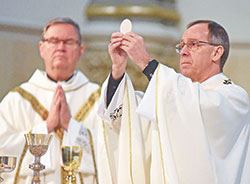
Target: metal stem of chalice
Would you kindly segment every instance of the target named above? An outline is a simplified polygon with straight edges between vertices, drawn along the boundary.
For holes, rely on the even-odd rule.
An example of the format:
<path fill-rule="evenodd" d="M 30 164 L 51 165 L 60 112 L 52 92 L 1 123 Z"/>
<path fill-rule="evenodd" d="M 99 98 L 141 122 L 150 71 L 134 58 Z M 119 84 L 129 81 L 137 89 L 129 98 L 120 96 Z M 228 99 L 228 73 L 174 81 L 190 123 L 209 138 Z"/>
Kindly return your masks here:
<path fill-rule="evenodd" d="M 45 169 L 45 167 L 44 165 L 40 163 L 40 158 L 47 152 L 48 146 L 51 140 L 52 136 L 53 135 L 45 134 L 35 134 L 27 133 L 29 134 L 25 134 L 25 138 L 28 145 L 29 150 L 31 154 L 35 156 L 35 158 L 34 163 L 30 164 L 29 167 L 31 169 L 34 171 L 33 175 L 32 184 L 40 184 L 40 171 L 44 169 Z"/>
<path fill-rule="evenodd" d="M 67 174 L 65 178 L 64 178 L 66 183 L 69 184 L 76 184 L 76 178 L 74 174 L 74 170 L 76 170 L 80 167 L 82 158 L 83 147 L 75 146 L 63 146 L 61 147 L 62 157 L 63 167 L 66 172 L 67 170 Z"/>
<path fill-rule="evenodd" d="M 12 156 L 0 156 L 0 174 L 4 172 L 10 172 L 14 170 L 16 166 L 16 162 L 17 158 Z M 0 175 L 0 183 L 4 181 L 4 180 Z"/>

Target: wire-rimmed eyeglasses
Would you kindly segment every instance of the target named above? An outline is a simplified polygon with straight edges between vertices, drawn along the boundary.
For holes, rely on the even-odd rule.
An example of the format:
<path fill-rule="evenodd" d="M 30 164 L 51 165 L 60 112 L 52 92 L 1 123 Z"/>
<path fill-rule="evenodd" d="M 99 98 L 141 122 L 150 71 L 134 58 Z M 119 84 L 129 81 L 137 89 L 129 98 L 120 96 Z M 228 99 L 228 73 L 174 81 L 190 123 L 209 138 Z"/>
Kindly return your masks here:
<path fill-rule="evenodd" d="M 43 39 L 43 42 L 47 42 L 49 44 L 54 47 L 59 45 L 61 42 L 67 47 L 71 47 L 76 45 L 80 45 L 79 41 L 74 39 L 65 39 L 65 40 L 52 37 L 52 38 Z"/>
<path fill-rule="evenodd" d="M 217 44 L 204 41 L 194 40 L 188 40 L 186 43 L 182 42 L 181 42 L 178 44 L 177 44 L 175 48 L 176 48 L 176 53 L 177 51 L 178 55 L 186 44 L 187 48 L 193 51 L 197 50 L 198 47 L 202 45 L 199 44 L 205 44 L 214 46 L 218 46 L 221 44 Z"/>

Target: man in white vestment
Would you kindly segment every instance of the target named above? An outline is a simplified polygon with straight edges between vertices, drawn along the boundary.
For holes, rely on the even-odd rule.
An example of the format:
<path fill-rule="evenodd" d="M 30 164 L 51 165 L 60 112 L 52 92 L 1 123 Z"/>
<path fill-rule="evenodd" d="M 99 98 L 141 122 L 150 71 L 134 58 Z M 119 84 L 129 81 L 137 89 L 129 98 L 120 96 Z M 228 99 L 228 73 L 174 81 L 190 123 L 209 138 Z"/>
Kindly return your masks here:
<path fill-rule="evenodd" d="M 0 133 L 0 155 L 8 155 L 17 157 L 17 166 L 14 172 L 3 174 L 5 180 L 4 183 L 27 184 L 31 183 L 33 172 L 28 166 L 34 162 L 34 157 L 30 153 L 25 142 L 24 134 L 31 132 L 38 133 L 52 134 L 53 138 L 45 155 L 41 157 L 41 163 L 45 165 L 45 169 L 41 171 L 41 183 L 52 184 L 57 184 L 64 183 L 66 175 L 61 166 L 61 145 L 80 146 L 85 145 L 82 162 L 80 167 L 76 174 L 77 183 L 93 184 L 97 182 L 97 169 L 95 156 L 96 150 L 96 137 L 97 123 L 101 122 L 97 115 L 97 100 L 100 94 L 100 89 L 98 85 L 90 82 L 85 75 L 76 69 L 77 64 L 84 51 L 79 26 L 72 20 L 68 18 L 58 18 L 50 21 L 43 30 L 42 39 L 39 43 L 39 49 L 41 57 L 44 61 L 46 71 L 36 70 L 28 82 L 22 84 L 8 93 L 2 101 L 0 105 L 0 122 L 1 126 Z"/>
<path fill-rule="evenodd" d="M 34 162 L 34 157 L 28 151 L 25 142 L 24 134 L 31 132 L 38 133 L 52 134 L 53 137 L 48 150 L 41 158 L 41 163 L 45 165 L 45 169 L 41 171 L 41 183 L 52 184 L 59 184 L 65 182 L 66 172 L 62 169 L 61 158 L 61 151 L 60 146 L 84 146 L 83 158 L 80 167 L 76 173 L 76 177 L 77 183 L 86 184 L 119 184 L 148 183 L 149 181 L 147 162 L 149 163 L 149 154 L 145 155 L 144 146 L 145 140 L 148 140 L 146 135 L 150 134 L 148 121 L 145 121 L 147 126 L 142 127 L 137 124 L 124 124 L 115 128 L 111 125 L 105 123 L 98 117 L 97 112 L 98 107 L 97 102 L 101 91 L 98 85 L 90 82 L 81 72 L 76 70 L 76 66 L 80 58 L 84 51 L 84 47 L 81 43 L 81 36 L 79 27 L 73 20 L 66 18 L 58 18 L 50 21 L 45 27 L 42 35 L 42 39 L 39 43 L 39 48 L 41 57 L 44 61 L 45 67 L 45 71 L 37 70 L 26 84 L 25 83 L 9 92 L 0 105 L 0 122 L 1 126 L 0 135 L 0 155 L 4 155 L 17 156 L 18 160 L 17 167 L 13 172 L 3 175 L 6 183 L 23 184 L 30 184 L 32 179 L 33 172 L 28 166 Z M 119 107 L 113 114 L 114 121 L 117 125 L 121 121 Z M 139 118 L 133 114 L 129 117 L 131 121 L 143 121 L 143 118 Z M 136 107 L 135 103 L 128 104 L 132 113 Z M 135 96 L 133 90 L 130 96 L 140 100 L 140 95 Z M 135 138 L 138 141 L 132 142 Z M 129 132 L 131 136 L 126 136 Z M 122 113 L 131 113 L 126 111 Z"/>
<path fill-rule="evenodd" d="M 249 98 L 247 92 L 223 74 L 223 68 L 228 56 L 230 47 L 228 34 L 222 26 L 213 21 L 205 20 L 199 20 L 189 24 L 180 42 L 175 48 L 180 55 L 180 67 L 181 73 L 176 73 L 173 69 L 159 63 L 148 54 L 142 37 L 131 32 L 125 34 L 119 33 L 112 33 L 109 50 L 112 61 L 112 70 L 111 74 L 103 86 L 101 101 L 104 105 L 100 106 L 99 111 L 100 116 L 115 127 L 120 127 L 112 121 L 112 115 L 108 109 L 111 104 L 113 109 L 121 107 L 120 111 L 126 112 L 127 104 L 138 103 L 137 110 L 128 114 L 119 114 L 122 118 L 120 126 L 127 123 L 125 116 L 133 116 L 144 117 L 151 121 L 151 137 L 152 141 L 151 152 L 150 180 L 152 184 L 250 184 L 250 147 L 249 143 L 250 137 L 250 119 Z M 140 103 L 133 98 L 128 99 L 128 91 L 133 94 L 133 88 L 128 75 L 124 74 L 127 61 L 127 56 L 140 68 L 150 81 L 143 97 Z M 149 153 L 145 149 L 145 154 Z"/>

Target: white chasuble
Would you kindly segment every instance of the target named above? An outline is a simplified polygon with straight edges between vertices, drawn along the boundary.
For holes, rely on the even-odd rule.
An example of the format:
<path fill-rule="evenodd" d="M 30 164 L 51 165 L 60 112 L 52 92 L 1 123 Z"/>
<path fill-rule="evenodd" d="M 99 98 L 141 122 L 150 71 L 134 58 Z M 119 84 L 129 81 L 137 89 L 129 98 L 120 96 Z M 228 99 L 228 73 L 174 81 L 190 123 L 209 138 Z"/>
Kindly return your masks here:
<path fill-rule="evenodd" d="M 154 127 L 152 133 L 152 152 L 151 175 L 151 183 L 154 184 L 170 183 L 168 184 L 246 184 L 250 183 L 250 148 L 249 144 L 250 136 L 250 128 L 249 99 L 247 93 L 240 87 L 236 85 L 229 79 L 221 73 L 214 76 L 202 83 L 194 83 L 188 78 L 163 65 L 159 64 L 150 82 L 143 98 L 137 110 L 138 113 L 154 122 Z"/>
<path fill-rule="evenodd" d="M 149 183 L 149 167 L 150 153 L 147 145 L 150 144 L 150 123 L 144 119 L 137 116 L 135 112 L 137 105 L 140 100 L 139 93 L 137 96 L 135 93 L 131 82 L 127 75 L 125 75 L 112 99 L 112 100 L 107 109 L 106 106 L 106 98 L 108 78 L 103 84 L 99 110 L 99 115 L 104 119 L 99 131 L 98 140 L 98 149 L 102 149 L 103 155 L 99 154 L 98 161 L 108 163 L 103 165 L 108 167 L 99 170 L 100 183 L 119 184 L 145 184 Z M 104 173 L 109 170 L 110 174 Z M 98 154 L 102 151 L 98 150 Z"/>
<path fill-rule="evenodd" d="M 13 172 L 3 175 L 6 183 L 10 184 L 14 183 L 15 175 L 19 171 L 19 175 L 16 179 L 15 183 L 22 184 L 31 183 L 33 172 L 28 166 L 34 162 L 34 157 L 28 151 L 24 154 L 25 139 L 24 134 L 29 132 L 42 133 L 47 133 L 46 120 L 43 119 L 40 114 L 36 112 L 34 106 L 38 105 L 49 112 L 51 102 L 55 91 L 58 84 L 50 80 L 43 71 L 37 70 L 27 83 L 22 84 L 20 87 L 29 93 L 37 99 L 38 103 L 32 103 L 16 91 L 9 92 L 0 104 L 0 123 L 1 127 L 0 132 L 0 155 L 5 155 L 18 156 L 17 168 Z M 72 117 L 70 121 L 68 132 L 64 131 L 63 143 L 71 142 L 72 144 L 77 137 L 76 135 L 81 134 L 83 127 L 94 131 L 97 130 L 98 125 L 101 121 L 97 114 L 97 103 L 93 103 L 93 108 L 91 108 L 83 121 L 78 122 L 73 117 L 77 114 L 81 113 L 81 109 L 93 92 L 98 91 L 99 85 L 89 82 L 87 78 L 79 71 L 76 71 L 73 77 L 68 82 L 59 82 L 65 92 L 66 97 Z M 61 184 L 61 159 L 60 142 L 54 131 L 50 133 L 54 136 L 53 137 L 46 154 L 41 157 L 41 163 L 45 165 L 45 169 L 41 171 L 41 183 L 52 184 Z M 79 172 L 83 173 L 83 179 L 85 184 L 92 184 L 96 183 L 94 166 L 91 151 L 86 150 L 83 154 L 83 159 L 80 169 L 76 173 L 77 179 L 77 183 L 80 183 Z M 96 151 L 96 134 L 93 132 L 93 140 L 95 149 Z M 73 130 L 78 124 L 80 125 L 78 129 Z M 20 159 L 23 163 L 19 166 Z"/>

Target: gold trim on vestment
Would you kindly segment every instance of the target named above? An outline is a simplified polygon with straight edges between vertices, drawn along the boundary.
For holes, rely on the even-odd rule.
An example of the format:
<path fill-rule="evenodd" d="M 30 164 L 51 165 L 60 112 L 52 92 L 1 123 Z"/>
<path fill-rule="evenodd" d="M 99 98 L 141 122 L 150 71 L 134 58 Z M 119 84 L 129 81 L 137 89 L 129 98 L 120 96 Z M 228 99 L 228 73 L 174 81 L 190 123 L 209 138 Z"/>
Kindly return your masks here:
<path fill-rule="evenodd" d="M 89 136 L 89 140 L 92 153 L 92 157 L 94 165 L 95 172 L 96 174 L 96 178 L 97 184 L 99 184 L 98 176 L 98 172 L 96 162 L 94 148 L 93 142 L 93 138 L 91 133 L 89 129 L 87 129 Z"/>
<path fill-rule="evenodd" d="M 29 92 L 20 87 L 16 87 L 15 89 L 11 90 L 11 92 L 17 92 L 25 99 L 30 103 L 34 111 L 38 113 L 44 121 L 47 119 L 49 113 L 47 109 L 38 101 L 36 97 L 35 97 Z M 87 116 L 100 96 L 101 87 L 98 90 L 94 91 L 83 105 L 75 116 L 75 119 L 79 122 L 84 120 Z M 16 184 L 18 179 L 23 159 L 28 149 L 28 147 L 26 143 L 25 146 L 21 155 L 16 174 L 14 184 Z M 58 138 L 60 142 L 60 147 L 62 144 L 62 140 L 64 132 L 64 128 L 59 128 L 55 130 L 56 137 Z M 64 169 L 61 169 L 61 183 L 63 184 L 64 178 L 65 178 L 65 174 Z M 95 171 L 96 173 L 96 178 L 97 184 L 98 184 L 96 160 L 94 159 L 93 159 Z M 90 141 L 92 154 L 92 158 L 95 156 L 94 153 L 93 141 Z M 83 181 L 82 174 L 79 173 L 80 179 L 82 184 L 83 184 Z"/>
<path fill-rule="evenodd" d="M 17 184 L 17 182 L 19 175 L 22 163 L 23 160 L 26 153 L 28 149 L 28 145 L 26 142 L 22 153 L 23 154 L 21 154 L 17 169 L 14 180 L 14 184 Z"/>
<path fill-rule="evenodd" d="M 161 139 L 161 138 L 158 120 L 158 75 L 160 66 L 158 65 L 156 72 L 156 108 L 155 106 L 156 110 L 156 120 L 158 135 L 158 139 L 160 146 L 160 150 L 161 162 L 163 174 L 164 184 L 166 184 L 165 171 L 163 156 L 162 148 Z"/>
<path fill-rule="evenodd" d="M 54 130 L 56 138 L 60 141 L 60 145 L 61 147 L 62 143 L 64 132 L 64 128 L 55 128 L 55 130 Z"/>
<path fill-rule="evenodd" d="M 132 168 L 133 170 L 132 157 L 132 149 L 131 134 L 131 121 L 130 106 L 129 96 L 128 87 L 126 83 L 126 93 L 128 104 L 128 119 L 129 123 L 128 121 L 129 125 L 129 153 L 130 169 L 130 176 L 131 182 L 132 184 L 134 183 L 133 179 L 133 175 Z"/>
<path fill-rule="evenodd" d="M 75 119 L 80 122 L 81 121 L 82 121 L 86 118 L 90 111 L 94 106 L 95 103 L 100 96 L 101 88 L 98 89 L 91 94 L 87 101 L 83 105 L 75 116 Z"/>
<path fill-rule="evenodd" d="M 108 148 L 107 140 L 106 135 L 106 130 L 104 121 L 102 121 L 103 130 L 103 134 L 105 147 L 106 152 L 109 166 L 110 174 L 111 174 L 112 184 L 114 184 L 114 179 L 111 168 L 111 163 L 110 156 Z"/>
<path fill-rule="evenodd" d="M 83 178 L 83 174 L 82 173 L 78 173 L 80 178 L 80 183 L 83 184 L 84 184 Z"/>
<path fill-rule="evenodd" d="M 31 105 L 34 111 L 38 113 L 44 121 L 46 120 L 48 116 L 48 112 L 47 110 L 32 94 L 20 87 L 17 87 L 10 91 L 13 92 L 17 92 L 25 99 L 29 102 L 30 102 Z"/>

